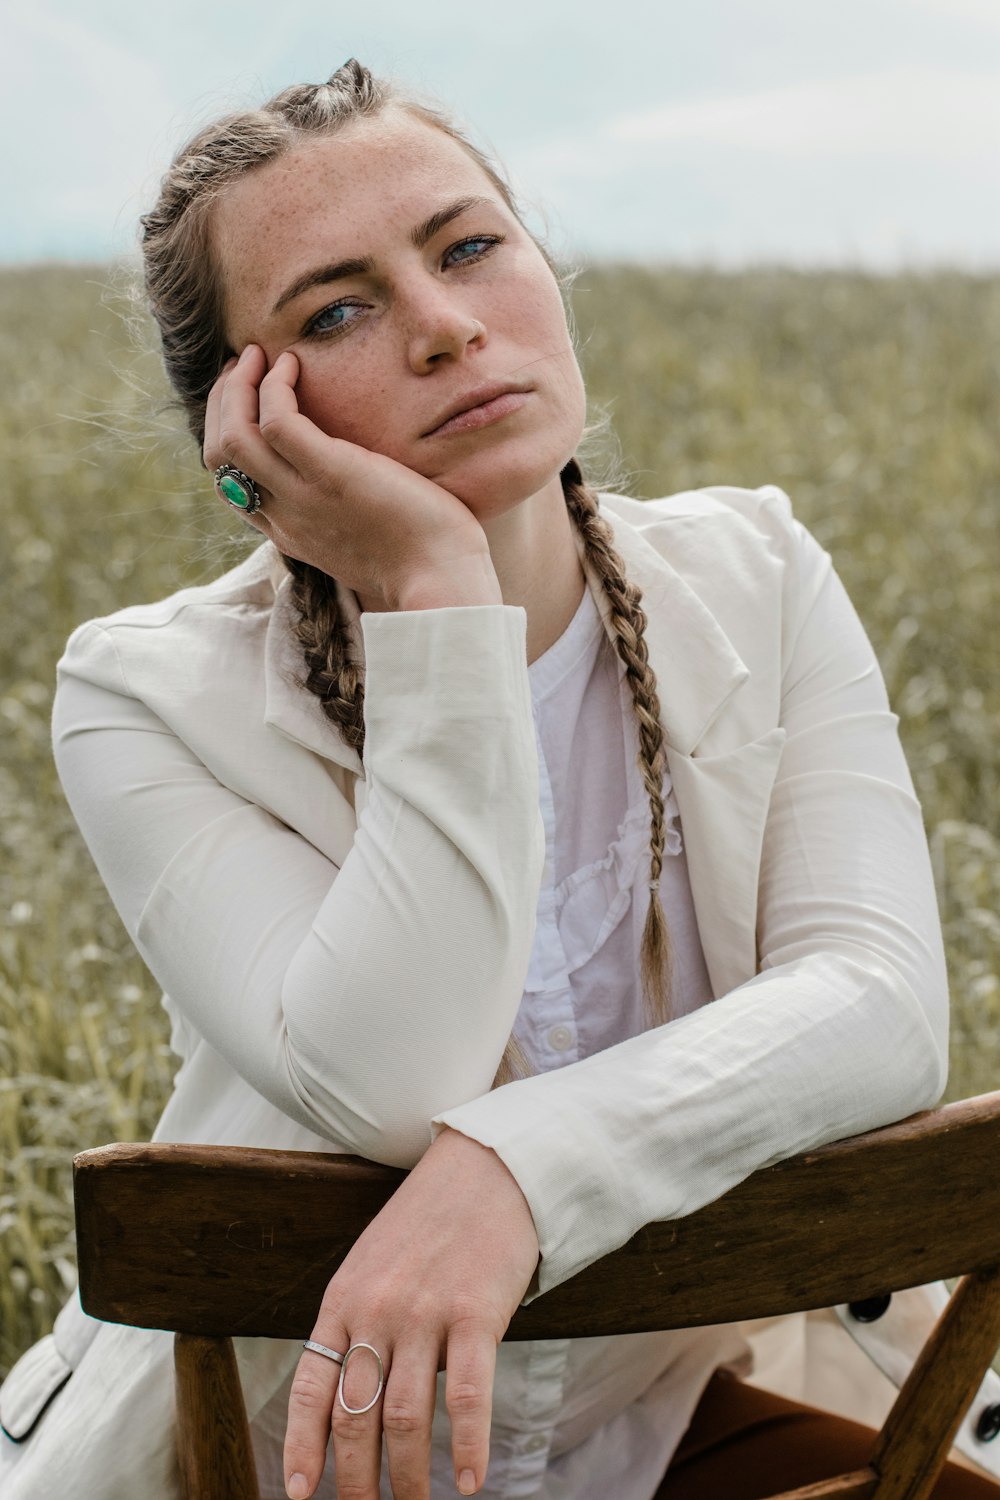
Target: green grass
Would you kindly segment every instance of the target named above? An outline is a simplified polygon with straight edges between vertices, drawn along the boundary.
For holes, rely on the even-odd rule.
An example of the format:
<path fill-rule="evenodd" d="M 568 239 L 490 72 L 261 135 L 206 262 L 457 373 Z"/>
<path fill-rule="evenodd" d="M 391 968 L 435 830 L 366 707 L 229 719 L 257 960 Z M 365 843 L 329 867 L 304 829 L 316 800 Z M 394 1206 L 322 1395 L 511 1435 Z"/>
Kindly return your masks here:
<path fill-rule="evenodd" d="M 584 273 L 573 291 L 585 369 L 595 406 L 609 411 L 634 493 L 651 495 L 708 483 L 781 483 L 834 558 L 875 642 L 888 682 L 930 832 L 955 997 L 952 1097 L 1000 1087 L 1000 525 L 1000 363 L 1000 279 L 760 272 L 740 275 L 608 268 Z M 43 268 L 0 273 L 0 448 L 3 452 L 0 707 L 0 1372 L 47 1326 L 74 1274 L 69 1162 L 74 1151 L 106 1140 L 147 1137 L 169 1087 L 172 1072 L 158 992 L 121 930 L 60 795 L 50 760 L 48 726 L 55 663 L 70 629 L 82 619 L 213 576 L 241 556 L 247 541 L 214 499 L 193 447 L 165 405 L 155 356 L 133 353 L 121 315 L 102 293 L 106 271 Z"/>

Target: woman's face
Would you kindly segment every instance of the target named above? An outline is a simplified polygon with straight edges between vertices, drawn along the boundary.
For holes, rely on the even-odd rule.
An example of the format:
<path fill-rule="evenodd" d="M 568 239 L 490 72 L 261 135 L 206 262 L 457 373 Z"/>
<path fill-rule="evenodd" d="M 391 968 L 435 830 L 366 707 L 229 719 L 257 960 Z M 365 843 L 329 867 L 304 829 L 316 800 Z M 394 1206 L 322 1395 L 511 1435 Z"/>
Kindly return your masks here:
<path fill-rule="evenodd" d="M 584 422 L 584 395 L 557 284 L 537 247 L 476 163 L 449 136 L 398 109 L 374 119 L 357 122 L 334 136 L 318 138 L 244 177 L 227 190 L 214 211 L 213 234 L 223 273 L 228 341 L 237 352 L 250 342 L 263 346 L 270 367 L 283 350 L 292 349 L 300 362 L 299 407 L 325 431 L 396 459 L 460 497 L 481 520 L 500 513 L 551 483 L 577 446 Z"/>

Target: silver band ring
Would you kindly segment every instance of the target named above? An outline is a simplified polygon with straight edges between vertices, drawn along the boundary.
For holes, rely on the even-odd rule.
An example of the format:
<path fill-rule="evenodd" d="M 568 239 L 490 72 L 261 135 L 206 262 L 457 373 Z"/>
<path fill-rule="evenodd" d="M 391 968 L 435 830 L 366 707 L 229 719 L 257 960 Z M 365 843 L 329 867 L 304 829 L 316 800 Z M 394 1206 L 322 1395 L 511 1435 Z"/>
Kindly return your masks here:
<path fill-rule="evenodd" d="M 384 1369 L 382 1359 L 377 1350 L 368 1343 L 360 1342 L 351 1345 L 343 1358 L 343 1364 L 338 1389 L 338 1398 L 343 1409 L 353 1415 L 363 1414 L 372 1409 L 381 1396 L 384 1386 Z M 363 1349 L 373 1353 L 378 1365 L 378 1386 L 374 1396 L 367 1404 L 361 1407 L 353 1407 L 348 1405 L 343 1397 L 343 1383 L 350 1357 L 358 1351 Z"/>
<path fill-rule="evenodd" d="M 260 494 L 253 480 L 246 474 L 233 465 L 224 463 L 215 470 L 214 477 L 216 493 L 222 499 L 248 516 L 252 515 L 261 508 Z"/>
<path fill-rule="evenodd" d="M 313 1340 L 309 1339 L 303 1341 L 303 1348 L 319 1354 L 329 1359 L 342 1366 L 344 1363 L 346 1355 L 338 1353 L 324 1345 Z"/>

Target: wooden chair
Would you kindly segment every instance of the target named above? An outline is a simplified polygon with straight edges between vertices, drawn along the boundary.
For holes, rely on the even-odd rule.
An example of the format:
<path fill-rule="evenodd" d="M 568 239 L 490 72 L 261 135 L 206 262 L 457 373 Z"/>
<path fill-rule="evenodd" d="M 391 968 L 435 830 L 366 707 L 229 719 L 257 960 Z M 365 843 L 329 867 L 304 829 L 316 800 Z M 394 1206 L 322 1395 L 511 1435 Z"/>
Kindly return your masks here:
<path fill-rule="evenodd" d="M 917 1115 L 901 1123 L 809 1152 L 758 1172 L 722 1198 L 685 1219 L 648 1224 L 627 1245 L 516 1313 L 506 1337 L 520 1340 L 602 1335 L 715 1324 L 877 1298 L 893 1291 L 944 1278 L 963 1277 L 887 1419 L 865 1469 L 773 1498 L 779 1500 L 922 1500 L 929 1495 L 959 1425 L 1000 1341 L 1000 1092 Z M 353 1242 L 399 1184 L 402 1172 L 349 1157 L 276 1151 L 172 1145 L 113 1145 L 79 1154 L 74 1164 L 82 1306 L 96 1318 L 175 1332 L 179 1456 L 187 1500 L 249 1500 L 259 1494 L 231 1336 L 307 1338 L 327 1282 Z"/>

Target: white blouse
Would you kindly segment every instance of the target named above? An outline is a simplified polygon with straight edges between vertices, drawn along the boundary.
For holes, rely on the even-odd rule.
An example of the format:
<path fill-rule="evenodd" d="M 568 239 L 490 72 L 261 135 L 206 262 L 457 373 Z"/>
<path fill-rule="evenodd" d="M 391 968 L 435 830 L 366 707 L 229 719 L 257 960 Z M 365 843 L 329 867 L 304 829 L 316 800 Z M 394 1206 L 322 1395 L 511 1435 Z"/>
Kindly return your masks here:
<path fill-rule="evenodd" d="M 636 760 L 638 744 L 628 682 L 588 588 L 568 628 L 528 670 L 538 750 L 540 803 L 546 848 L 533 948 L 515 1032 L 537 1073 L 564 1066 L 642 1031 L 640 951 L 649 873 L 649 804 Z M 503 1344 L 498 1353 L 489 1468 L 483 1500 L 566 1496 L 578 1500 L 650 1500 L 707 1380 L 718 1364 L 748 1365 L 749 1348 L 733 1328 L 709 1328 L 678 1332 Z M 660 886 L 672 947 L 672 1008 L 675 1015 L 692 1011 L 712 998 L 692 903 L 677 807 L 668 775 L 664 784 L 667 825 L 666 855 Z M 281 1451 L 289 1391 L 286 1384 L 253 1426 L 264 1500 L 283 1497 Z M 455 1492 L 442 1373 L 433 1433 L 432 1494 Z M 330 1500 L 337 1494 L 331 1458 L 319 1497 Z M 386 1500 L 392 1495 L 385 1464 L 380 1487 Z"/>

